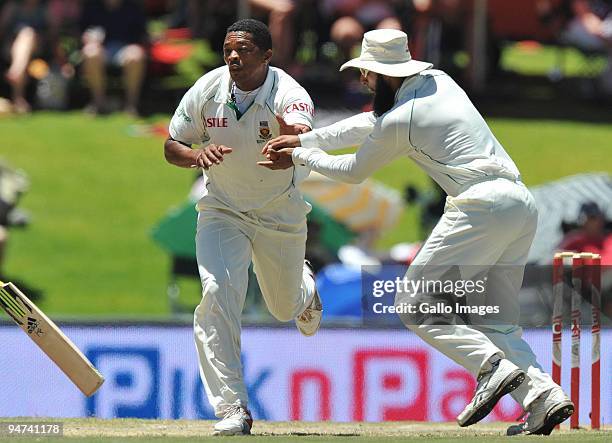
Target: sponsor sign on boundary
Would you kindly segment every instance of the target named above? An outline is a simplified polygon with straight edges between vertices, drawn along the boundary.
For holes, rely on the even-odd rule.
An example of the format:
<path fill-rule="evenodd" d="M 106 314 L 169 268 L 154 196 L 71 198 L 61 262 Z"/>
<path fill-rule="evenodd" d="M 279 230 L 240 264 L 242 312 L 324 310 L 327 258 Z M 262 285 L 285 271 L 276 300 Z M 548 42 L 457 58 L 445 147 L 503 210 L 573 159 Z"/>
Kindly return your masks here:
<path fill-rule="evenodd" d="M 244 372 L 250 398 L 249 405 L 255 418 L 279 421 L 291 420 L 376 421 L 401 420 L 452 421 L 471 397 L 475 384 L 474 378 L 462 368 L 431 348 L 408 330 L 323 329 L 313 338 L 303 337 L 294 329 L 244 328 L 242 336 Z M 0 373 L 3 379 L 3 388 L 0 392 L 0 417 L 28 416 L 113 418 L 117 417 L 206 419 L 214 418 L 199 377 L 192 328 L 187 326 L 64 326 L 63 330 L 106 377 L 106 382 L 92 398 L 85 397 L 16 326 L 0 326 L 0 338 L 3 345 L 0 355 Z M 545 370 L 550 371 L 551 353 L 550 330 L 526 330 L 524 336 L 533 348 Z M 508 395 L 487 419 L 514 421 L 522 412 Z M 602 423 L 611 423 L 612 401 L 610 377 L 602 377 Z M 612 350 L 607 344 L 612 338 L 612 330 L 602 330 L 602 374 L 611 374 Z M 590 386 L 582 390 L 580 422 L 589 422 Z M 590 336 L 584 336 L 584 347 L 590 347 Z M 569 339 L 565 339 L 568 348 L 563 354 L 569 357 Z M 569 386 L 569 374 L 563 384 Z"/>

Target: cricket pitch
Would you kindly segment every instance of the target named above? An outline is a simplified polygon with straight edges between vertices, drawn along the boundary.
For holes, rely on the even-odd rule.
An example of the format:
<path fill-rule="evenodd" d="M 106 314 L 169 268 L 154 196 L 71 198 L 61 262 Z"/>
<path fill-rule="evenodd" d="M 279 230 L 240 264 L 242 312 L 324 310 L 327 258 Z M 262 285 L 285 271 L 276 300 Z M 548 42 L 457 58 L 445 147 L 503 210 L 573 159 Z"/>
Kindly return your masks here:
<path fill-rule="evenodd" d="M 602 431 L 578 430 L 571 431 L 566 427 L 554 432 L 552 436 L 544 440 L 541 436 L 505 437 L 505 431 L 509 423 L 489 423 L 475 425 L 466 429 L 460 428 L 455 423 L 404 422 L 364 423 L 314 422 L 277 422 L 255 421 L 252 435 L 248 437 L 238 437 L 260 442 L 267 441 L 278 443 L 303 441 L 312 442 L 363 442 L 380 443 L 415 441 L 456 442 L 490 442 L 520 440 L 533 440 L 551 442 L 570 442 L 579 441 L 583 443 L 610 441 L 612 437 L 612 427 L 606 425 Z M 131 442 L 142 441 L 205 442 L 237 437 L 212 437 L 213 421 L 186 420 L 90 419 L 61 419 L 1 418 L 0 423 L 11 421 L 35 422 L 58 421 L 63 423 L 64 438 L 72 442 Z M 0 442 L 15 441 L 14 437 L 4 435 L 0 437 Z M 41 441 L 41 437 L 35 439 L 32 435 L 31 439 L 21 437 L 19 441 Z"/>

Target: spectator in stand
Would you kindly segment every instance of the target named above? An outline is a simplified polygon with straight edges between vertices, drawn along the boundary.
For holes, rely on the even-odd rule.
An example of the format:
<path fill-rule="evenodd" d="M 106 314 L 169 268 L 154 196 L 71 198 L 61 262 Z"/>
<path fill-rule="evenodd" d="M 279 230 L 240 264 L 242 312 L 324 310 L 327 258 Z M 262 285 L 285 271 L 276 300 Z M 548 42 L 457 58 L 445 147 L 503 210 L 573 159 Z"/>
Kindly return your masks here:
<path fill-rule="evenodd" d="M 82 13 L 82 0 L 48 0 L 48 20 L 50 25 L 49 36 L 52 54 L 53 58 L 53 62 L 71 71 L 75 70 L 72 66 L 68 67 L 71 48 L 65 47 L 75 45 L 80 35 L 80 21 Z M 70 45 L 65 45 L 63 39 L 70 39 Z"/>
<path fill-rule="evenodd" d="M 602 292 L 601 297 L 603 317 L 604 323 L 606 317 L 612 318 L 612 292 L 609 284 L 610 280 L 610 274 L 609 270 L 612 263 L 612 231 L 604 213 L 595 202 L 588 202 L 581 205 L 580 214 L 578 220 L 579 227 L 567 233 L 561 242 L 558 248 L 559 251 L 588 252 L 601 255 L 602 273 Z"/>
<path fill-rule="evenodd" d="M 579 228 L 571 231 L 564 237 L 558 248 L 561 251 L 586 252 L 600 254 L 602 258 L 602 264 L 612 265 L 612 232 L 606 230 L 606 220 L 605 215 L 595 202 L 587 202 L 581 206 L 579 218 L 578 217 Z"/>
<path fill-rule="evenodd" d="M 235 21 L 239 12 L 240 2 L 236 0 L 146 0 L 146 4 L 149 10 L 153 8 L 164 9 L 168 12 L 168 22 L 171 27 L 188 27 L 194 38 L 202 38 L 208 40 L 212 48 L 222 47 L 224 41 L 227 27 Z M 248 7 L 250 15 L 267 22 L 275 50 L 271 65 L 290 71 L 294 68 L 293 59 L 295 44 L 296 29 L 294 25 L 294 18 L 297 13 L 301 3 L 311 3 L 314 9 L 316 0 L 249 0 L 244 4 Z"/>
<path fill-rule="evenodd" d="M 29 187 L 29 181 L 23 173 L 14 169 L 3 162 L 2 158 L 0 158 L 0 281 L 11 281 L 21 288 L 26 293 L 30 299 L 35 300 L 40 299 L 42 294 L 40 290 L 32 287 L 17 279 L 7 276 L 4 263 L 7 242 L 9 238 L 9 228 L 28 226 L 29 218 L 27 214 L 16 207 L 22 195 L 26 192 Z"/>
<path fill-rule="evenodd" d="M 274 53 L 272 63 L 273 65 L 289 71 L 291 69 L 294 47 L 294 33 L 293 20 L 295 15 L 299 0 L 249 0 L 249 4 L 255 13 L 261 11 L 268 14 L 268 26 L 272 39 L 274 47 Z"/>
<path fill-rule="evenodd" d="M 92 103 L 88 106 L 88 110 L 95 114 L 106 110 L 106 67 L 108 63 L 122 68 L 125 93 L 125 112 L 134 115 L 138 115 L 138 104 L 145 73 L 146 55 L 145 47 L 147 36 L 145 16 L 139 3 L 134 0 L 88 0 L 85 4 L 81 23 L 83 50 L 83 65 L 84 75 L 92 94 Z"/>
<path fill-rule="evenodd" d="M 573 15 L 562 35 L 562 39 L 586 50 L 599 51 L 607 51 L 612 48 L 612 2 L 600 0 L 571 0 L 571 8 Z"/>
<path fill-rule="evenodd" d="M 193 31 L 195 28 L 194 36 L 207 39 L 213 49 L 222 48 L 225 37 L 226 30 L 236 19 L 236 4 L 234 1 L 220 0 L 209 0 L 202 3 L 197 0 L 188 0 L 190 5 L 192 5 L 192 11 L 202 11 L 199 15 L 191 13 L 190 21 L 191 19 L 190 27 Z M 198 18 L 193 18 L 194 15 Z"/>
<path fill-rule="evenodd" d="M 582 51 L 608 53 L 608 65 L 600 77 L 602 89 L 608 94 L 612 94 L 612 0 L 562 0 L 556 7 L 551 0 L 538 0 L 537 7 L 541 21 L 551 27 L 562 43 L 573 45 Z"/>
<path fill-rule="evenodd" d="M 374 29 L 403 29 L 395 7 L 395 2 L 387 0 L 323 0 L 320 6 L 325 16 L 337 17 L 331 26 L 330 35 L 332 41 L 336 43 L 341 51 L 344 59 L 351 59 L 353 49 L 360 44 L 365 32 Z"/>
<path fill-rule="evenodd" d="M 458 0 L 411 0 L 415 11 L 411 28 L 412 33 L 411 48 L 415 57 L 428 60 L 438 68 L 452 75 L 459 77 L 463 77 L 471 71 L 458 63 L 456 55 L 461 51 L 471 51 L 474 45 L 470 31 L 473 27 L 473 2 Z M 487 23 L 486 36 L 486 59 L 487 63 L 486 71 L 489 76 L 493 76 L 498 72 L 499 62 L 501 54 L 500 43 L 492 31 L 490 19 Z"/>
<path fill-rule="evenodd" d="M 26 113 L 30 111 L 31 107 L 25 96 L 28 77 L 27 69 L 33 55 L 41 49 L 44 33 L 47 27 L 45 6 L 41 0 L 25 0 L 21 1 L 7 1 L 0 12 L 0 37 L 2 54 L 9 54 L 10 65 L 4 76 L 12 88 L 12 100 L 13 110 L 17 113 Z"/>
<path fill-rule="evenodd" d="M 453 54 L 458 50 L 466 48 L 467 44 L 467 36 L 468 4 L 459 0 L 413 0 L 416 15 L 413 29 L 415 57 L 430 60 L 435 66 L 439 66 L 446 70 L 452 65 Z"/>
<path fill-rule="evenodd" d="M 3 260 L 9 235 L 8 228 L 14 224 L 27 224 L 26 218 L 19 216 L 18 218 L 22 219 L 24 223 L 14 223 L 15 207 L 21 195 L 25 192 L 29 185 L 25 176 L 4 164 L 3 160 L 0 157 L 0 281 L 3 274 Z"/>
<path fill-rule="evenodd" d="M 562 0 L 559 2 L 555 2 L 552 0 L 536 0 L 536 9 L 540 22 L 550 28 L 558 38 L 567 25 L 573 18 L 572 7 L 573 0 Z"/>

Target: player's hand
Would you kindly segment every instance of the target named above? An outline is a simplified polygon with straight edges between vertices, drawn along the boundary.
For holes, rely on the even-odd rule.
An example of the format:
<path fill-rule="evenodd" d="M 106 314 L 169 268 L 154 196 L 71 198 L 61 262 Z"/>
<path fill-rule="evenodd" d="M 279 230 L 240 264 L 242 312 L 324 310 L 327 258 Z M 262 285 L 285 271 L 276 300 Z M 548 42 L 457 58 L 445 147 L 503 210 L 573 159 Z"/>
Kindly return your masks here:
<path fill-rule="evenodd" d="M 272 170 L 276 170 L 287 169 L 294 166 L 292 156 L 294 148 L 283 148 L 285 149 L 275 150 L 269 151 L 266 155 L 267 160 L 258 162 L 257 164 Z"/>
<path fill-rule="evenodd" d="M 268 141 L 264 146 L 262 150 L 262 155 L 268 155 L 269 152 L 273 151 L 277 151 L 281 149 L 288 148 L 292 148 L 300 146 L 300 141 L 298 135 L 282 135 L 280 136 Z"/>
<path fill-rule="evenodd" d="M 194 150 L 195 154 L 193 168 L 201 168 L 208 170 L 211 166 L 220 164 L 223 161 L 224 155 L 228 154 L 232 152 L 232 148 L 222 145 L 209 144 L 208 146 Z"/>
<path fill-rule="evenodd" d="M 282 117 L 283 116 L 275 115 L 277 121 L 279 125 L 279 131 L 280 135 L 296 135 L 310 131 L 312 129 L 308 126 L 303 124 L 295 124 L 291 125 L 286 123 Z"/>

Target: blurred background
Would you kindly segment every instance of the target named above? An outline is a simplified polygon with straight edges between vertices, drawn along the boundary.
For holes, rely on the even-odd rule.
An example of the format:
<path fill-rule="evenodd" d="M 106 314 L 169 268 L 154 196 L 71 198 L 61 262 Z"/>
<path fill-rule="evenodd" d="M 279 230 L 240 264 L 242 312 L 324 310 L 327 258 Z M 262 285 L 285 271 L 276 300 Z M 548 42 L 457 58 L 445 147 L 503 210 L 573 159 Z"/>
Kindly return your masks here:
<path fill-rule="evenodd" d="M 556 250 L 599 252 L 605 265 L 612 264 L 612 4 L 611 0 L 343 0 L 0 0 L 0 279 L 17 283 L 49 316 L 62 320 L 79 345 L 112 376 L 97 397 L 61 414 L 105 416 L 210 417 L 195 371 L 195 357 L 190 340 L 191 313 L 201 297 L 194 249 L 195 208 L 201 185 L 195 173 L 170 166 L 162 157 L 168 122 L 184 92 L 203 74 L 223 63 L 221 50 L 226 28 L 238 18 L 253 17 L 268 23 L 274 42 L 273 64 L 287 71 L 310 92 L 316 107 L 315 126 L 320 127 L 369 108 L 371 97 L 360 84 L 357 70 L 338 72 L 339 65 L 359 53 L 362 33 L 375 28 L 400 28 L 409 35 L 410 49 L 415 59 L 430 61 L 454 77 L 467 92 L 518 166 L 540 209 L 540 220 L 521 297 L 524 327 L 549 325 L 552 302 L 548 267 Z M 245 313 L 244 352 L 274 347 L 292 363 L 294 342 L 308 356 L 317 344 L 334 355 L 334 343 L 342 340 L 349 360 L 360 343 L 385 348 L 405 336 L 410 349 L 432 352 L 407 332 L 382 329 L 401 327 L 392 318 L 375 327 L 364 319 L 360 274 L 363 264 L 382 274 L 405 270 L 441 214 L 446 195 L 407 158 L 383 168 L 361 186 L 347 186 L 313 173 L 301 189 L 311 205 L 307 257 L 313 262 L 325 307 L 324 326 L 330 328 L 308 343 L 267 314 L 253 274 Z M 299 374 L 297 384 L 259 380 L 266 358 L 246 355 L 250 383 L 268 381 L 254 416 L 277 419 L 385 419 L 382 406 L 354 416 L 344 411 L 343 393 L 330 409 L 317 409 L 317 396 L 308 390 L 303 409 L 296 408 L 294 387 L 327 385 L 318 375 Z M 121 373 L 142 374 L 128 363 L 131 353 L 142 356 L 142 337 L 160 337 L 152 349 L 160 355 L 180 356 L 186 374 L 159 369 L 149 391 Z M 45 415 L 41 405 L 0 405 L 0 415 Z M 377 393 L 402 402 L 403 379 L 386 380 Z M 400 418 L 446 420 L 453 414 L 408 408 Z M 610 269 L 604 269 L 604 323 L 610 324 Z M 411 367 L 400 354 L 384 354 L 391 372 Z M 272 386 L 284 386 L 291 400 L 270 407 L 275 392 Z M 549 351 L 548 334 L 535 330 L 534 335 L 544 359 Z M 116 352 L 107 361 L 95 338 L 102 334 Z M 164 403 L 161 389 L 171 389 L 181 407 Z M 0 332 L 19 345 L 20 339 L 4 321 Z M 351 331 L 365 324 L 368 328 L 361 343 Z M 299 362 L 290 368 L 271 368 L 295 375 Z M 17 367 L 6 367 L 6 373 L 24 376 Z M 500 411 L 497 419 L 513 419 L 512 413 Z M 193 398 L 181 393 L 188 380 Z M 353 369 L 347 359 L 334 367 Z M 173 340 L 184 340 L 184 347 L 172 348 Z M 428 381 L 440 376 L 426 371 Z"/>

